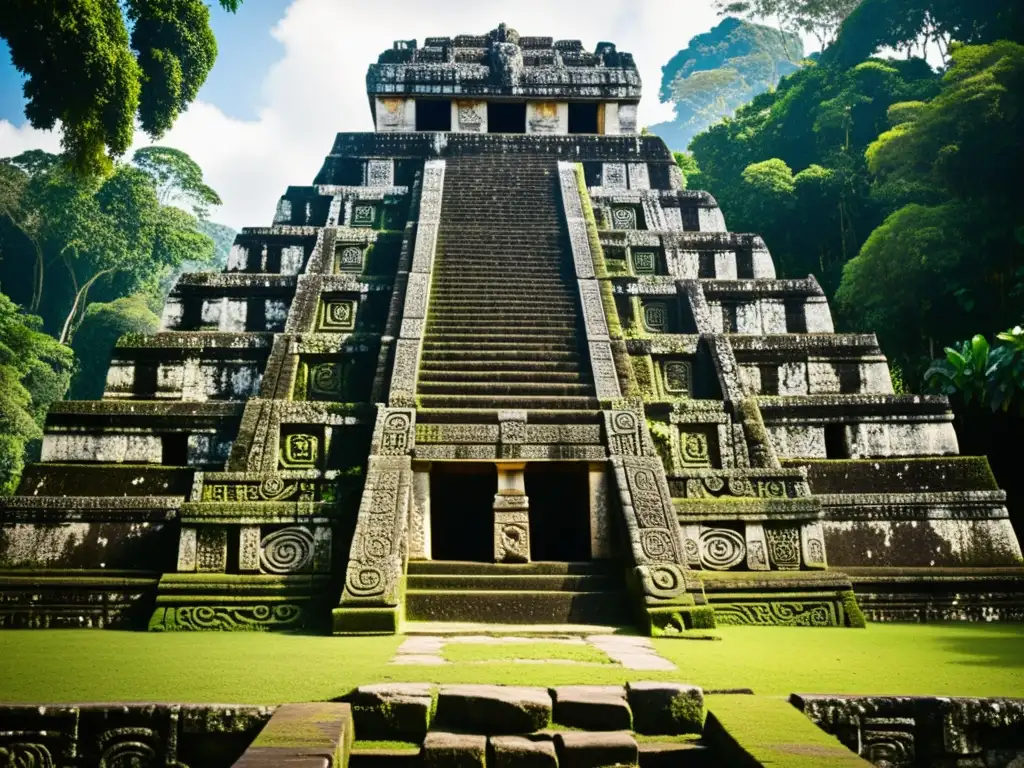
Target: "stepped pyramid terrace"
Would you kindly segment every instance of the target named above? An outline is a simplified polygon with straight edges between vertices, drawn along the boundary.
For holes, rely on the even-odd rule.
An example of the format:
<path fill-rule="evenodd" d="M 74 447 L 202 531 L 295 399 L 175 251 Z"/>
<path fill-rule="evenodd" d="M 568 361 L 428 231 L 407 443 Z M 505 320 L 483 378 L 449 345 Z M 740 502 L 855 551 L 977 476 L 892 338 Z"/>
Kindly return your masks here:
<path fill-rule="evenodd" d="M 311 185 L 287 188 L 270 226 L 244 229 L 223 273 L 185 274 L 168 298 L 158 334 L 122 337 L 114 350 L 103 400 L 57 403 L 48 416 L 41 461 L 26 469 L 17 495 L 0 501 L 0 627 L 106 627 L 165 631 L 302 629 L 339 635 L 400 632 L 410 622 L 633 626 L 646 635 L 667 636 L 734 624 L 859 627 L 868 622 L 1023 619 L 1021 549 L 985 457 L 961 456 L 946 399 L 894 394 L 885 357 L 873 335 L 835 332 L 831 310 L 815 277 L 779 278 L 767 245 L 755 234 L 734 234 L 710 193 L 687 189 L 664 141 L 638 130 L 641 83 L 632 55 L 602 41 L 591 53 L 578 41 L 524 36 L 503 24 L 485 35 L 395 42 L 367 72 L 367 91 L 376 131 L 339 134 Z"/>

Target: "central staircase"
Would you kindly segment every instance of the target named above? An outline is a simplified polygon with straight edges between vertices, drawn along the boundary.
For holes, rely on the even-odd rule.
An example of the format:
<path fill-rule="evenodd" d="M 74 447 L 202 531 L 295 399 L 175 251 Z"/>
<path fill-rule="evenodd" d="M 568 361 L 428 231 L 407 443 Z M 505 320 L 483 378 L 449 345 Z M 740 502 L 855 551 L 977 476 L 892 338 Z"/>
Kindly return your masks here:
<path fill-rule="evenodd" d="M 447 159 L 437 253 L 417 391 L 420 406 L 427 409 L 479 408 L 493 409 L 588 410 L 599 408 L 583 347 L 583 335 L 574 276 L 569 274 L 571 262 L 563 219 L 556 161 L 550 157 L 512 152 Z"/>
<path fill-rule="evenodd" d="M 471 622 L 510 624 L 562 624 L 619 625 L 629 623 L 631 618 L 621 569 L 609 562 L 562 563 L 556 562 L 538 562 L 520 565 L 441 561 L 410 561 L 408 565 L 406 600 L 406 618 L 411 621 Z"/>

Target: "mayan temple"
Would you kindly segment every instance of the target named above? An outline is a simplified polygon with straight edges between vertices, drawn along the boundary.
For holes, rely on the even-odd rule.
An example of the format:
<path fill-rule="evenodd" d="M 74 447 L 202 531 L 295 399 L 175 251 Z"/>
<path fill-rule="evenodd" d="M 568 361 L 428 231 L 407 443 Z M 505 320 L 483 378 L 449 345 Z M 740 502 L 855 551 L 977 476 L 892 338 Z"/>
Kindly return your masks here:
<path fill-rule="evenodd" d="M 637 125 L 641 83 L 633 56 L 604 41 L 588 52 L 579 41 L 523 36 L 502 24 L 487 34 L 398 41 L 369 67 L 366 87 L 376 131 L 338 135 L 312 185 L 287 188 L 270 226 L 244 229 L 223 272 L 183 275 L 168 299 L 158 334 L 122 337 L 114 351 L 102 401 L 57 403 L 48 416 L 41 462 L 26 468 L 17 496 L 0 500 L 0 627 L 129 627 L 159 631 L 300 629 L 338 634 L 396 633 L 409 621 L 624 625 L 658 636 L 729 624 L 859 627 L 867 620 L 1024 619 L 1019 570 L 1021 550 L 985 457 L 961 457 L 946 398 L 894 394 L 886 360 L 873 335 L 835 333 L 831 311 L 816 278 L 779 279 L 767 245 L 755 234 L 732 234 L 712 195 L 686 186 L 666 144 Z"/>

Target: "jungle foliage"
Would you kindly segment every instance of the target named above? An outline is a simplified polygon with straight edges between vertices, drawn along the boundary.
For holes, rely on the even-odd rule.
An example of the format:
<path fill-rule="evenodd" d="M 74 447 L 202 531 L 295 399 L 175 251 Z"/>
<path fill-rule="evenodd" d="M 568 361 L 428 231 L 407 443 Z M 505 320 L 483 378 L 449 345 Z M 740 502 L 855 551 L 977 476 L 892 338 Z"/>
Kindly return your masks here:
<path fill-rule="evenodd" d="M 923 59 L 869 59 L 852 64 L 811 64 L 784 79 L 777 90 L 760 95 L 731 118 L 696 137 L 690 146 L 688 186 L 710 189 L 727 213 L 730 229 L 762 232 L 783 277 L 815 274 L 834 303 L 840 328 L 876 332 L 890 360 L 904 371 L 909 389 L 919 390 L 925 369 L 943 346 L 982 330 L 1016 326 L 1024 312 L 1024 191 L 1017 182 L 1024 167 L 1024 103 L 1024 46 L 1005 40 L 985 44 L 951 45 L 949 67 L 937 73 Z"/>
<path fill-rule="evenodd" d="M 37 150 L 0 161 L 0 325 L 0 494 L 12 491 L 26 459 L 36 458 L 46 409 L 70 390 L 73 397 L 91 399 L 101 397 L 111 350 L 118 337 L 129 332 L 153 333 L 159 326 L 158 314 L 168 292 L 181 271 L 224 268 L 235 232 L 204 217 L 221 199 L 203 180 L 202 170 L 182 151 L 152 146 L 136 153 L 131 163 L 117 163 L 105 177 L 76 175 L 64 158 Z"/>
<path fill-rule="evenodd" d="M 195 98 L 217 56 L 217 44 L 209 25 L 209 7 L 201 0 L 6 0 L 0 4 L 0 36 L 9 44 L 13 65 L 25 75 L 24 94 L 27 100 L 26 115 L 34 128 L 51 129 L 60 124 L 65 159 L 76 172 L 88 175 L 106 173 L 112 168 L 111 158 L 123 155 L 132 144 L 136 118 L 147 135 L 155 139 L 161 137 Z M 234 13 L 242 0 L 219 0 L 223 8 Z"/>

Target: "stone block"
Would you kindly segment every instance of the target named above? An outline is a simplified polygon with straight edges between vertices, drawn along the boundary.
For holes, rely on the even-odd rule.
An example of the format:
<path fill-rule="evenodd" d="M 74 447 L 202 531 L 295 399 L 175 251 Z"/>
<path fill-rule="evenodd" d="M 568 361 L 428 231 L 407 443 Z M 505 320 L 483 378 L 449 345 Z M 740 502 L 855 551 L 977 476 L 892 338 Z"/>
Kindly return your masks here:
<path fill-rule="evenodd" d="M 637 765 L 639 757 L 637 743 L 630 732 L 616 731 L 618 732 L 560 732 L 555 734 L 555 741 L 560 768 L 602 768 L 606 766 L 625 765 Z"/>
<path fill-rule="evenodd" d="M 703 728 L 704 706 L 702 689 L 692 685 L 664 682 L 639 682 L 627 684 L 627 699 L 633 713 L 635 731 L 644 734 L 700 734 Z"/>
<path fill-rule="evenodd" d="M 432 702 L 432 685 L 428 683 L 395 683 L 361 686 L 347 699 L 352 708 L 356 731 L 361 740 L 379 740 L 422 741 L 428 729 Z"/>
<path fill-rule="evenodd" d="M 557 768 L 558 761 L 554 743 L 549 737 L 501 736 L 494 736 L 490 740 L 495 768 Z"/>
<path fill-rule="evenodd" d="M 285 766 L 300 768 L 340 768 L 347 765 L 353 739 L 352 715 L 349 704 L 325 702 L 304 704 L 285 704 L 278 708 L 267 724 L 238 761 L 234 764 L 234 768 L 278 768 Z"/>
<path fill-rule="evenodd" d="M 625 688 L 619 686 L 566 686 L 554 689 L 554 721 L 559 724 L 576 728 L 598 731 L 631 730 L 633 726 L 631 710 L 626 700 Z"/>
<path fill-rule="evenodd" d="M 529 733 L 543 729 L 550 724 L 552 713 L 552 700 L 547 690 L 542 688 L 520 687 L 493 685 L 449 685 L 440 687 L 435 722 L 439 727 L 457 728 L 462 731 L 490 734 L 514 734 Z"/>
<path fill-rule="evenodd" d="M 424 768 L 482 768 L 485 764 L 487 745 L 487 736 L 463 733 L 429 732 L 423 742 L 422 761 Z"/>

